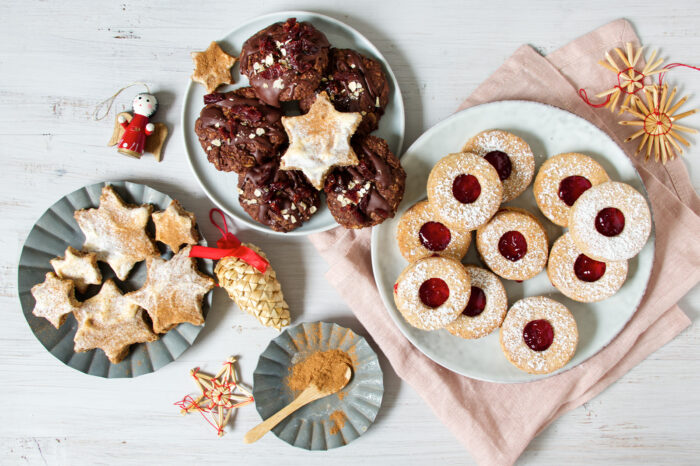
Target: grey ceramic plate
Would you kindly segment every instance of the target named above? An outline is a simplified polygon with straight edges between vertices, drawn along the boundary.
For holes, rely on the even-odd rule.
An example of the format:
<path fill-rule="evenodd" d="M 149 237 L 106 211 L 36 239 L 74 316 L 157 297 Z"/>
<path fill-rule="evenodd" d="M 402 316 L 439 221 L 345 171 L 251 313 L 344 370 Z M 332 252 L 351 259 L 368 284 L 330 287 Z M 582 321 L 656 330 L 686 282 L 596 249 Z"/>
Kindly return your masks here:
<path fill-rule="evenodd" d="M 530 145 L 535 155 L 536 171 L 547 158 L 563 152 L 578 152 L 590 155 L 602 165 L 612 179 L 630 184 L 648 199 L 643 183 L 630 160 L 608 135 L 589 122 L 573 114 L 555 107 L 529 101 L 501 101 L 476 106 L 457 113 L 428 130 L 411 145 L 402 158 L 402 163 L 407 173 L 406 193 L 395 217 L 374 228 L 372 234 L 372 260 L 374 277 L 386 308 L 398 327 L 413 344 L 434 361 L 457 373 L 477 379 L 502 383 L 526 382 L 547 377 L 580 364 L 605 347 L 624 327 L 635 312 L 644 294 L 653 265 L 655 240 L 653 232 L 640 254 L 630 260 L 627 281 L 616 295 L 596 303 L 579 303 L 565 297 L 552 286 L 545 271 L 522 283 L 503 280 L 510 303 L 527 296 L 546 295 L 566 305 L 574 315 L 579 329 L 579 343 L 576 354 L 566 366 L 553 374 L 533 375 L 521 371 L 507 361 L 500 347 L 498 330 L 478 340 L 467 340 L 451 335 L 445 329 L 429 332 L 408 325 L 394 305 L 393 284 L 407 263 L 396 245 L 396 231 L 399 220 L 406 209 L 426 196 L 426 181 L 432 166 L 441 158 L 449 153 L 458 151 L 471 136 L 486 129 L 499 128 L 520 136 Z M 551 245 L 565 230 L 545 219 L 537 208 L 531 185 L 521 196 L 506 204 L 526 209 L 535 215 L 545 227 Z M 464 263 L 481 264 L 473 241 Z"/>
<path fill-rule="evenodd" d="M 286 330 L 271 342 L 261 355 L 254 373 L 254 384 L 253 393 L 258 411 L 262 418 L 266 419 L 291 402 L 295 397 L 285 383 L 290 367 L 316 350 L 342 349 L 353 359 L 354 370 L 352 379 L 346 387 L 338 393 L 315 401 L 295 412 L 273 429 L 275 435 L 291 445 L 310 450 L 326 450 L 346 445 L 364 433 L 375 419 L 383 397 L 383 375 L 376 355 L 365 339 L 351 330 L 332 323 L 318 322 L 300 324 Z M 339 425 L 331 419 L 331 414 L 337 411 L 344 413 L 344 422 Z"/>
<path fill-rule="evenodd" d="M 27 237 L 21 254 L 18 271 L 18 288 L 21 305 L 25 318 L 36 337 L 49 352 L 67 365 L 84 373 L 108 378 L 133 377 L 152 372 L 175 360 L 192 344 L 203 327 L 184 323 L 174 328 L 156 341 L 134 345 L 126 358 L 119 364 L 111 364 L 101 349 L 80 353 L 73 352 L 73 340 L 77 327 L 76 319 L 71 315 L 59 329 L 55 329 L 46 319 L 34 316 L 32 312 L 35 302 L 30 290 L 34 285 L 43 282 L 46 273 L 53 270 L 49 262 L 52 258 L 63 255 L 69 245 L 80 250 L 85 239 L 73 216 L 75 210 L 99 206 L 99 200 L 102 188 L 110 183 L 127 203 L 152 204 L 156 210 L 166 209 L 172 198 L 145 185 L 122 181 L 98 183 L 84 187 L 65 196 L 48 209 L 37 221 Z M 126 281 L 120 282 L 106 263 L 99 264 L 104 279 L 113 278 L 124 293 L 138 289 L 145 280 L 146 274 L 145 261 L 135 265 Z M 213 261 L 202 260 L 199 267 L 211 276 L 213 273 Z M 203 311 L 205 317 L 211 305 L 212 293 L 208 293 L 204 298 Z M 166 258 L 173 254 L 159 242 L 158 247 Z M 91 285 L 85 296 L 95 295 L 99 286 Z M 200 244 L 207 245 L 203 239 Z"/>
<path fill-rule="evenodd" d="M 227 35 L 218 41 L 224 50 L 232 54 L 239 53 L 243 42 L 258 31 L 276 22 L 295 17 L 299 21 L 308 21 L 325 34 L 333 47 L 355 49 L 381 63 L 390 83 L 389 101 L 377 130 L 373 134 L 386 140 L 393 152 L 398 155 L 402 148 L 405 125 L 404 107 L 398 82 L 388 63 L 379 50 L 366 38 L 356 30 L 344 23 L 328 16 L 311 12 L 297 11 L 283 11 L 260 16 L 240 23 Z M 206 92 L 202 85 L 189 80 L 184 97 L 184 104 L 182 108 L 182 125 L 184 143 L 190 164 L 195 176 L 209 198 L 229 215 L 253 228 L 272 234 L 292 236 L 297 235 L 305 235 L 330 229 L 338 225 L 323 201 L 318 213 L 298 229 L 285 233 L 277 232 L 266 226 L 256 222 L 242 209 L 238 201 L 237 186 L 237 177 L 235 173 L 217 171 L 213 165 L 209 163 L 194 131 L 194 125 L 203 106 L 203 97 Z M 237 63 L 231 70 L 236 84 L 228 87 L 222 86 L 218 91 L 226 91 L 249 85 L 247 78 L 240 75 Z M 209 44 L 201 44 L 203 48 Z"/>

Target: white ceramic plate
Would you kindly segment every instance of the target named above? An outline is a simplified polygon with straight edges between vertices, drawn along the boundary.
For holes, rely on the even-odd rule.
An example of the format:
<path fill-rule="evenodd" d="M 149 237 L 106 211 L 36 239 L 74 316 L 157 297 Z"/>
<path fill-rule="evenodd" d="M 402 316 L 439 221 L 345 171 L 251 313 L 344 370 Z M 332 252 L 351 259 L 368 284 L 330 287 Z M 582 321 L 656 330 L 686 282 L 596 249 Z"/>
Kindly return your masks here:
<path fill-rule="evenodd" d="M 386 60 L 375 46 L 355 29 L 333 18 L 315 13 L 296 11 L 289 11 L 270 14 L 258 17 L 241 24 L 222 39 L 218 41 L 224 50 L 230 53 L 239 53 L 244 41 L 260 30 L 276 22 L 295 17 L 299 21 L 308 21 L 325 34 L 333 47 L 340 48 L 351 48 L 382 63 L 385 72 L 390 83 L 389 102 L 379 125 L 379 129 L 372 134 L 384 138 L 395 155 L 400 153 L 403 140 L 405 121 L 403 102 L 398 83 Z M 300 228 L 287 233 L 276 232 L 270 228 L 254 221 L 241 207 L 238 201 L 237 186 L 237 175 L 232 172 L 220 172 L 208 161 L 194 131 L 194 125 L 203 106 L 203 97 L 207 91 L 201 84 L 190 81 L 186 88 L 181 122 L 186 152 L 193 172 L 208 197 L 219 207 L 231 216 L 255 229 L 270 233 L 286 235 L 305 235 L 330 229 L 337 225 L 323 201 L 318 213 Z M 224 92 L 249 85 L 247 78 L 239 74 L 238 63 L 231 69 L 236 85 L 218 88 L 218 91 Z"/>
<path fill-rule="evenodd" d="M 426 196 L 426 183 L 431 167 L 447 153 L 458 152 L 469 138 L 480 131 L 498 128 L 514 133 L 529 143 L 535 155 L 537 169 L 547 157 L 566 152 L 578 152 L 590 155 L 604 166 L 611 179 L 628 183 L 646 196 L 646 191 L 635 169 L 623 151 L 603 132 L 588 121 L 558 108 L 528 101 L 501 101 L 473 107 L 453 115 L 430 129 L 411 145 L 401 159 L 408 176 L 405 197 L 395 217 L 374 228 L 372 239 L 372 262 L 375 279 L 386 308 L 405 336 L 426 355 L 449 370 L 477 379 L 503 383 L 526 382 L 553 375 L 533 375 L 522 372 L 507 361 L 500 348 L 498 330 L 479 340 L 467 340 L 453 336 L 444 330 L 430 332 L 414 328 L 405 321 L 394 305 L 392 289 L 395 280 L 408 263 L 400 254 L 396 241 L 397 224 L 404 211 Z M 522 283 L 503 280 L 510 303 L 527 296 L 546 295 L 566 305 L 573 313 L 578 326 L 580 339 L 576 355 L 559 373 L 583 362 L 606 346 L 622 329 L 636 310 L 644 294 L 651 270 L 654 256 L 654 232 L 640 254 L 629 262 L 629 275 L 625 284 L 617 294 L 601 302 L 588 304 L 578 303 L 565 297 L 551 285 L 545 271 Z M 551 244 L 565 231 L 545 218 L 536 206 L 531 185 L 522 195 L 507 204 L 524 208 L 535 214 L 546 228 Z M 484 266 L 478 257 L 472 235 L 472 244 L 464 262 Z"/>

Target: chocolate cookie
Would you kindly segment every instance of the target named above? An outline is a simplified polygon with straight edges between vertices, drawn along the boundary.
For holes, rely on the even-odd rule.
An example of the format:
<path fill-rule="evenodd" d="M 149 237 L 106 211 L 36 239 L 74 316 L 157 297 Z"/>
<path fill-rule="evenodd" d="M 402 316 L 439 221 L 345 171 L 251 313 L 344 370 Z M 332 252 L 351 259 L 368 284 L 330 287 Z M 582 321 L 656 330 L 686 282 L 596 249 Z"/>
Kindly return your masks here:
<path fill-rule="evenodd" d="M 290 18 L 284 23 L 275 23 L 260 31 L 244 42 L 240 57 L 240 72 L 247 77 L 261 100 L 270 105 L 279 107 L 281 101 L 299 100 L 314 93 L 320 82 L 328 65 L 330 45 L 325 35 L 308 22 L 297 22 L 295 18 Z"/>
<path fill-rule="evenodd" d="M 320 86 L 317 92 L 325 91 L 338 111 L 362 113 L 363 119 L 356 132 L 360 134 L 367 134 L 377 129 L 379 120 L 383 114 L 389 99 L 389 85 L 380 63 L 361 54 L 351 49 L 331 49 L 329 69 L 326 76 L 322 78 Z M 306 113 L 314 101 L 315 96 L 311 95 L 300 101 L 300 109 Z"/>
<path fill-rule="evenodd" d="M 225 93 L 213 93 L 204 96 L 205 106 L 195 124 L 195 131 L 209 161 L 220 171 L 234 171 L 240 174 L 244 173 L 247 169 L 278 157 L 281 147 L 287 143 L 287 137 L 281 122 L 281 111 L 258 100 L 252 87 L 246 87 Z"/>
<path fill-rule="evenodd" d="M 279 161 L 271 161 L 252 168 L 239 177 L 238 185 L 240 206 L 256 221 L 270 227 L 276 231 L 288 232 L 299 227 L 305 222 L 317 211 L 320 204 L 319 192 L 311 186 L 303 174 L 295 170 L 279 170 Z"/>
<path fill-rule="evenodd" d="M 327 196 L 327 204 L 336 221 L 345 228 L 363 228 L 382 223 L 386 218 L 393 217 L 404 193 L 406 174 L 396 156 L 392 153 L 385 140 L 372 136 L 362 136 L 353 138 L 352 144 L 360 162 L 356 166 L 338 167 L 332 171 L 326 179 L 324 189 Z"/>

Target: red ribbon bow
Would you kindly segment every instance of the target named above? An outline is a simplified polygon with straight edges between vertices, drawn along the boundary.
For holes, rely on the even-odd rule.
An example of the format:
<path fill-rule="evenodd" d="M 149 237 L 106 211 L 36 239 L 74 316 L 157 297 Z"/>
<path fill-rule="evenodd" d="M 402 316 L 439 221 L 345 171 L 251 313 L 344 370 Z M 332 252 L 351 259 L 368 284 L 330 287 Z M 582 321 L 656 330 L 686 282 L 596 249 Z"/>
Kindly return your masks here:
<path fill-rule="evenodd" d="M 216 260 L 229 256 L 235 257 L 247 263 L 262 273 L 265 273 L 269 265 L 268 261 L 251 249 L 241 244 L 241 241 L 232 233 L 228 231 L 226 219 L 223 212 L 220 209 L 214 208 L 210 210 L 209 217 L 212 224 L 221 232 L 222 236 L 217 242 L 217 247 L 192 246 L 189 256 L 193 257 Z M 213 215 L 215 212 L 219 214 L 223 221 L 224 228 L 222 229 L 214 220 Z"/>

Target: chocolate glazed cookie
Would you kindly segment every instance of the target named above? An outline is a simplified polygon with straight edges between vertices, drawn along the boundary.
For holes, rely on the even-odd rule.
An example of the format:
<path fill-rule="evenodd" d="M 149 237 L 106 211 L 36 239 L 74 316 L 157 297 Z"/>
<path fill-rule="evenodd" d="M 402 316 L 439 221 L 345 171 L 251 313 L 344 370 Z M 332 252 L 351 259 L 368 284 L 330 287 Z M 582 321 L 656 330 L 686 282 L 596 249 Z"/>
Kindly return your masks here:
<path fill-rule="evenodd" d="M 260 31 L 244 42 L 240 57 L 240 72 L 247 77 L 261 100 L 270 105 L 279 107 L 281 101 L 299 100 L 315 92 L 328 65 L 330 45 L 325 35 L 308 22 L 297 22 L 295 18 L 290 18 L 284 23 L 276 23 Z"/>
<path fill-rule="evenodd" d="M 362 121 L 357 131 L 358 134 L 367 134 L 378 128 L 378 123 L 389 100 L 389 85 L 380 63 L 362 55 L 356 51 L 349 49 L 331 49 L 329 69 L 326 76 L 322 78 L 317 92 L 325 91 L 337 110 L 343 112 L 354 112 L 361 113 L 363 117 Z M 300 109 L 306 113 L 315 100 L 315 95 L 311 95 L 300 101 Z"/>
<path fill-rule="evenodd" d="M 281 111 L 258 100 L 254 91 L 250 86 L 225 93 L 212 93 L 204 96 L 205 106 L 195 124 L 195 131 L 209 161 L 220 171 L 234 171 L 239 174 L 243 174 L 249 168 L 277 158 L 280 150 L 287 142 L 287 136 L 281 123 Z"/>
<path fill-rule="evenodd" d="M 329 209 L 337 222 L 347 228 L 362 228 L 376 225 L 393 216 L 404 195 L 406 174 L 396 156 L 392 153 L 385 140 L 372 136 L 361 136 L 353 138 L 352 145 L 360 161 L 357 166 L 338 167 L 332 171 L 326 179 L 324 188 Z"/>
<path fill-rule="evenodd" d="M 317 211 L 320 204 L 319 192 L 311 186 L 303 174 L 295 170 L 279 170 L 279 161 L 271 161 L 250 169 L 243 175 L 239 176 L 238 185 L 240 205 L 254 220 L 271 228 L 276 231 L 288 232 L 299 227 L 311 217 Z"/>

